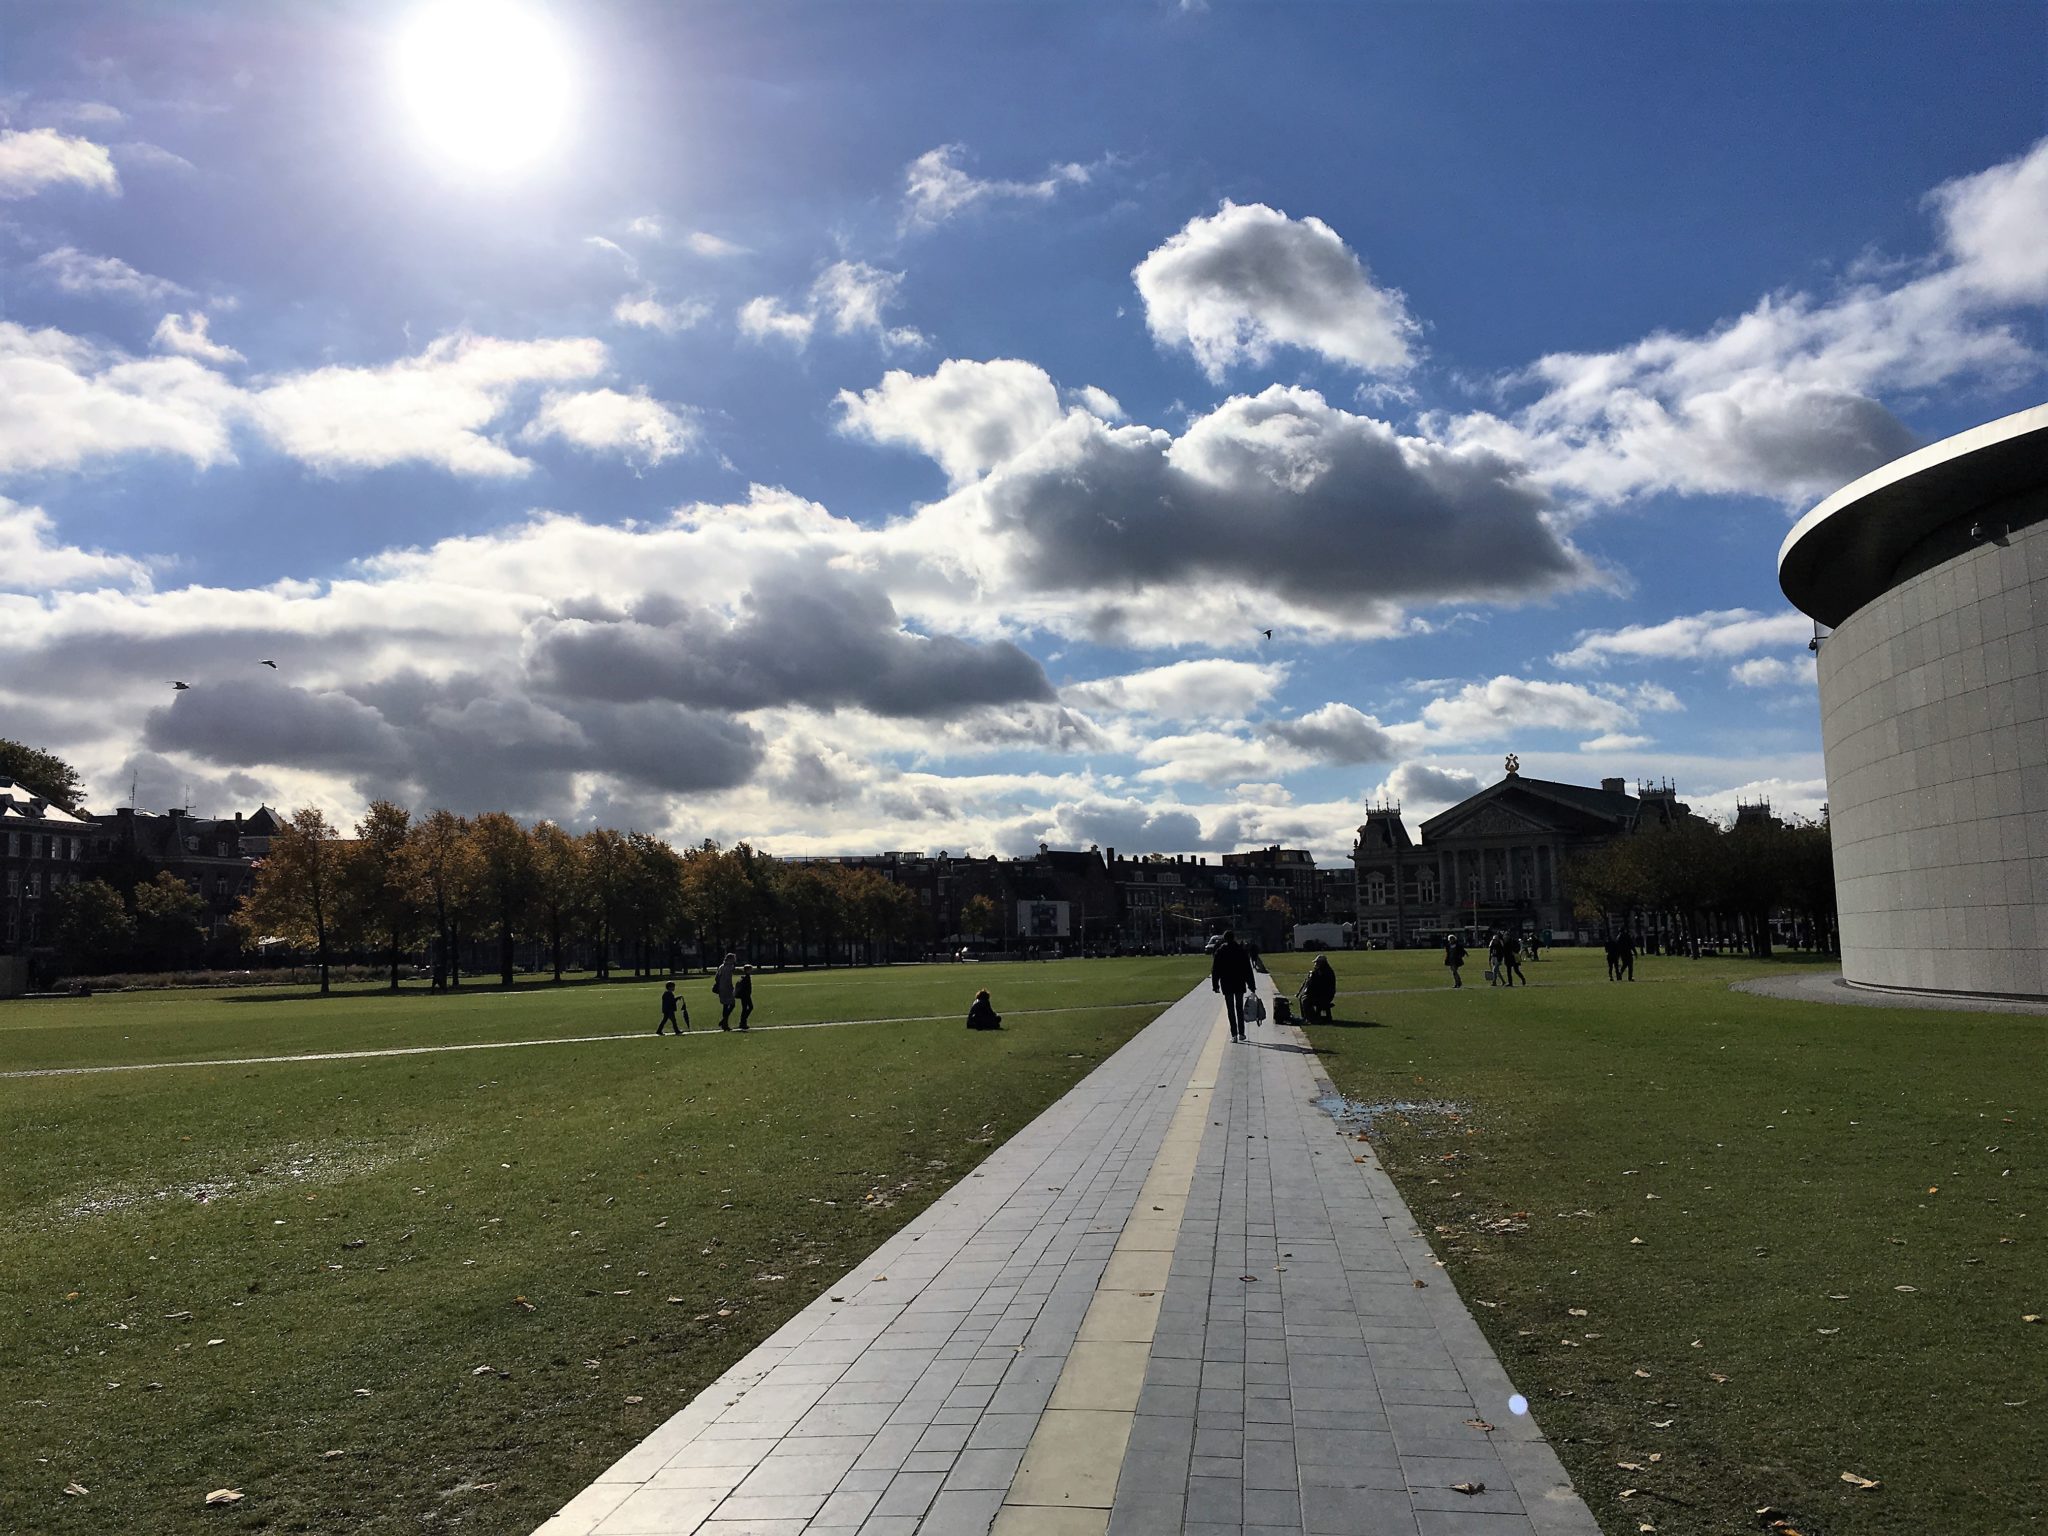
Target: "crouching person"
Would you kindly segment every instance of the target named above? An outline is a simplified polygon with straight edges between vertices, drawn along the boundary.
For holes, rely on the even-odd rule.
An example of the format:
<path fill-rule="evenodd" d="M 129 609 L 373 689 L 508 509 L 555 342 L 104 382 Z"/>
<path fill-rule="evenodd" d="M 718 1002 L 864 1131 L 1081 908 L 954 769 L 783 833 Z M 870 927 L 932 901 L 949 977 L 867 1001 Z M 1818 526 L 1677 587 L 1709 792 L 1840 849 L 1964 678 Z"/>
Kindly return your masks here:
<path fill-rule="evenodd" d="M 966 1020 L 968 1028 L 974 1030 L 993 1030 L 1001 1028 L 1001 1016 L 994 1011 L 988 990 L 982 988 L 977 993 Z"/>

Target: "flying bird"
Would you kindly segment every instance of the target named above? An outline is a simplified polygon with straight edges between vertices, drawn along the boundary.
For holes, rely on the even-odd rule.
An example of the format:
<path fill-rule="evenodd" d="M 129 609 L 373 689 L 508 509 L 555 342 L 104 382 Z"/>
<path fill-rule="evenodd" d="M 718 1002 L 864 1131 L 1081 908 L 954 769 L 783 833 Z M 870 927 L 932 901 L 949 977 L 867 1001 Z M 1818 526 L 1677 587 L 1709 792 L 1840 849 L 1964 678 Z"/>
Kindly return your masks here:
<path fill-rule="evenodd" d="M 265 659 L 260 662 L 261 665 L 268 667 L 274 670 L 277 669 L 278 664 L 273 660 Z"/>
<path fill-rule="evenodd" d="M 1269 628 L 1263 630 L 1262 633 L 1265 639 L 1270 640 L 1273 638 L 1273 630 Z"/>
<path fill-rule="evenodd" d="M 172 681 L 170 684 L 175 691 L 188 691 L 189 685 L 182 681 Z"/>

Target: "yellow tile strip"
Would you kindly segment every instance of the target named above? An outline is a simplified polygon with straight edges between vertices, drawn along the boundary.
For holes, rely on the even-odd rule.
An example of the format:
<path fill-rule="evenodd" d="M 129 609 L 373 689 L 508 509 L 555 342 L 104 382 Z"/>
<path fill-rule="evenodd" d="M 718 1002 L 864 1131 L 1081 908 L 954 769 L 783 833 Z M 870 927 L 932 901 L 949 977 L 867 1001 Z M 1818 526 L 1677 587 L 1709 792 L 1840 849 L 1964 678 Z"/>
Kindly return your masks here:
<path fill-rule="evenodd" d="M 1080 1331 L 991 1531 L 991 1536 L 1104 1536 L 1149 1357 L 1160 1308 L 1227 1037 L 1219 999 L 1216 1019 L 1135 1205 L 1104 1272 Z"/>

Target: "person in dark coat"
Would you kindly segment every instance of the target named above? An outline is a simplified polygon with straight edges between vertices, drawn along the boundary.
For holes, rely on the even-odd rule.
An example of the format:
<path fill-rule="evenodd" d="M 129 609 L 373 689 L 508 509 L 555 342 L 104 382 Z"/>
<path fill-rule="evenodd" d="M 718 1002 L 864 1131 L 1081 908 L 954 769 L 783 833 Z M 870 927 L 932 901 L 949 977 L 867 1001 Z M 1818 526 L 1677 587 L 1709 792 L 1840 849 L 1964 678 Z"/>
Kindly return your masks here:
<path fill-rule="evenodd" d="M 1333 1008 L 1337 987 L 1337 977 L 1327 956 L 1318 954 L 1303 987 L 1302 1002 L 1304 1019 L 1330 1021 L 1333 1016 Z"/>
<path fill-rule="evenodd" d="M 661 1017 L 656 1033 L 660 1035 L 672 1028 L 678 1036 L 683 1032 L 682 1025 L 678 1024 L 677 1016 L 680 1000 L 677 995 L 674 982 L 668 982 L 661 997 Z M 686 1007 L 683 1012 L 683 1023 L 687 1023 Z"/>
<path fill-rule="evenodd" d="M 977 992 L 967 1018 L 967 1027 L 972 1030 L 993 1030 L 1001 1028 L 1001 1016 L 995 1013 L 988 990 L 982 989 Z"/>
<path fill-rule="evenodd" d="M 1502 962 L 1504 975 L 1511 987 L 1518 979 L 1525 987 L 1528 983 L 1521 966 L 1521 948 L 1519 939 L 1512 932 L 1502 935 Z"/>
<path fill-rule="evenodd" d="M 1233 930 L 1226 930 L 1222 942 L 1212 956 L 1212 990 L 1223 996 L 1232 1041 L 1245 1040 L 1245 1026 L 1242 1012 L 1244 997 L 1255 985 L 1255 973 L 1250 955 L 1237 940 Z"/>
<path fill-rule="evenodd" d="M 1456 933 L 1446 935 L 1445 942 L 1444 965 L 1452 971 L 1454 988 L 1462 988 L 1461 970 L 1467 956 L 1467 948 Z"/>
<path fill-rule="evenodd" d="M 735 996 L 740 1010 L 738 1027 L 743 1033 L 749 1029 L 749 1019 L 754 1009 L 752 967 L 742 967 L 734 981 Z"/>
<path fill-rule="evenodd" d="M 1633 981 L 1633 970 L 1636 951 L 1632 938 L 1625 933 L 1616 940 L 1615 946 L 1614 979 Z"/>

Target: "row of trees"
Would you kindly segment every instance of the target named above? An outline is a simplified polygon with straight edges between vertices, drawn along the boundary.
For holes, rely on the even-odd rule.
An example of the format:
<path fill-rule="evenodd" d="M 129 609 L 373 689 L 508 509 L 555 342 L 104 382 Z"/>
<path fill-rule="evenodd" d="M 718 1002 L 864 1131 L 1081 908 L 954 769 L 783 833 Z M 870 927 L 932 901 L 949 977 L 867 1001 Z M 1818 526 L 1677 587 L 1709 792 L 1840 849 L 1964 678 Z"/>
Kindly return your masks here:
<path fill-rule="evenodd" d="M 317 808 L 294 812 L 261 864 L 237 920 L 252 939 L 281 938 L 314 952 L 325 992 L 331 956 L 344 952 L 375 953 L 388 961 L 390 986 L 397 988 L 404 957 L 424 946 L 431 956 L 435 986 L 460 986 L 459 958 L 465 941 L 496 939 L 500 984 L 511 986 L 520 942 L 544 946 L 555 981 L 562 979 L 566 953 L 589 952 L 601 979 L 622 955 L 638 975 L 671 965 L 687 943 L 721 956 L 730 949 L 821 954 L 828 965 L 842 944 L 849 958 L 933 923 L 909 892 L 872 868 L 775 860 L 743 842 L 725 850 L 710 841 L 679 851 L 658 837 L 599 828 L 576 836 L 545 820 L 528 828 L 499 811 L 466 818 L 439 809 L 417 820 L 395 803 L 376 802 L 345 840 Z M 965 932 L 993 932 L 997 909 L 984 898 L 972 898 L 960 913 Z"/>
<path fill-rule="evenodd" d="M 198 962 L 206 943 L 206 903 L 177 877 L 166 871 L 135 884 L 126 894 L 97 877 L 59 888 L 54 895 L 54 940 L 67 969 L 74 974 L 96 974 L 122 970 L 164 971 L 184 969 Z"/>
<path fill-rule="evenodd" d="M 1568 875 L 1578 917 L 1590 927 L 1636 932 L 1643 917 L 1661 913 L 1678 939 L 1734 939 L 1760 957 L 1771 952 L 1771 914 L 1797 913 L 1815 943 L 1832 948 L 1836 924 L 1835 891 L 1830 834 L 1827 822 L 1740 820 L 1729 829 L 1708 818 L 1690 816 L 1619 839 L 1574 860 Z"/>

